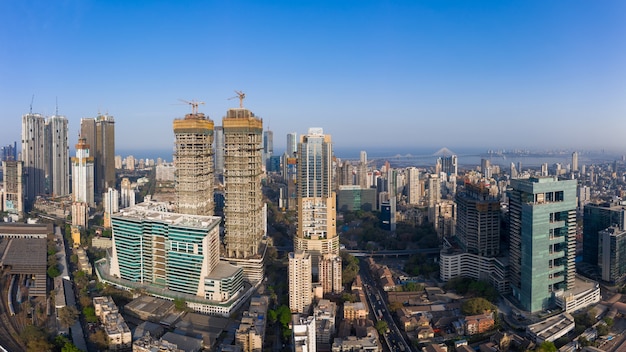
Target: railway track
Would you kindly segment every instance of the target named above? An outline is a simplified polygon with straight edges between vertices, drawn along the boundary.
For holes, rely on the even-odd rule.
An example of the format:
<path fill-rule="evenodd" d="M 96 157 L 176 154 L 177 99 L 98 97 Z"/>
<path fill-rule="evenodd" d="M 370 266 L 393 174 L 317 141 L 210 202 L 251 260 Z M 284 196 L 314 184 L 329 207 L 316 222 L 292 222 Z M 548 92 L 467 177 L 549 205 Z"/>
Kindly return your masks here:
<path fill-rule="evenodd" d="M 10 320 L 9 313 L 6 300 L 8 292 L 8 286 L 6 283 L 7 277 L 2 277 L 2 286 L 3 288 L 0 301 L 0 345 L 8 351 L 13 351 L 20 352 L 26 350 L 19 340 L 19 335 L 14 325 Z"/>

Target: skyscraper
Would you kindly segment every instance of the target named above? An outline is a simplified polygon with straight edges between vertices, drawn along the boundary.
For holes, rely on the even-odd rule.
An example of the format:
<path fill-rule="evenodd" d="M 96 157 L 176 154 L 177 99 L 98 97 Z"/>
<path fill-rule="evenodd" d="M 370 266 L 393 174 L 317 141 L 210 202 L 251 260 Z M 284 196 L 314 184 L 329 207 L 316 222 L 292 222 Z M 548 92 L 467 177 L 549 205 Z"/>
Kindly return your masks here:
<path fill-rule="evenodd" d="M 68 120 L 63 116 L 56 115 L 49 118 L 46 122 L 45 128 L 46 140 L 47 165 L 48 187 L 51 194 L 55 196 L 62 196 L 70 194 L 69 185 L 69 156 L 68 133 Z"/>
<path fill-rule="evenodd" d="M 498 198 L 490 195 L 489 188 L 485 187 L 484 183 L 476 184 L 467 183 L 464 189 L 456 194 L 455 200 L 457 205 L 457 221 L 456 234 L 464 251 L 483 256 L 498 256 L 500 249 L 500 203 Z"/>
<path fill-rule="evenodd" d="M 214 122 L 195 110 L 191 113 L 186 115 L 184 119 L 175 119 L 173 125 L 175 141 L 174 163 L 176 167 L 175 175 L 176 199 L 177 212 L 182 214 L 212 216 L 214 212 L 213 191 L 214 178 L 213 169 L 213 136 Z"/>
<path fill-rule="evenodd" d="M 291 311 L 297 313 L 307 313 L 312 302 L 312 293 L 311 258 L 310 254 L 302 251 L 297 250 L 294 252 L 290 252 L 288 256 L 289 261 L 288 268 L 289 306 Z"/>
<path fill-rule="evenodd" d="M 23 171 L 25 182 L 24 192 L 25 202 L 30 207 L 34 201 L 36 196 L 45 193 L 45 173 L 46 165 L 45 142 L 45 121 L 42 115 L 30 113 L 22 116 L 22 149 Z"/>
<path fill-rule="evenodd" d="M 420 201 L 421 197 L 421 188 L 419 176 L 420 172 L 418 168 L 412 167 L 406 169 L 407 171 L 407 181 L 406 185 L 407 191 L 407 203 L 413 205 L 418 205 Z"/>
<path fill-rule="evenodd" d="M 272 131 L 268 129 L 263 132 L 263 166 L 267 169 L 265 170 L 269 170 L 268 163 L 268 161 L 273 154 L 273 133 Z"/>
<path fill-rule="evenodd" d="M 297 134 L 296 132 L 292 132 L 287 134 L 287 141 L 286 152 L 288 155 L 288 157 L 294 157 L 294 155 L 297 151 Z"/>
<path fill-rule="evenodd" d="M 91 148 L 91 155 L 94 159 L 95 193 L 100 196 L 109 187 L 115 187 L 115 137 L 114 124 L 115 122 L 113 117 L 105 114 L 94 118 L 81 118 L 81 136 Z"/>
<path fill-rule="evenodd" d="M 600 236 L 599 232 L 613 226 L 622 230 L 626 229 L 626 211 L 621 201 L 614 202 L 606 202 L 598 204 L 591 203 L 584 205 L 583 216 L 583 262 L 590 265 L 598 270 L 601 260 Z"/>
<path fill-rule="evenodd" d="M 95 206 L 94 197 L 94 158 L 90 154 L 90 146 L 84 138 L 79 138 L 79 142 L 76 145 L 76 156 L 71 159 L 72 165 L 72 197 L 74 202 L 79 202 L 86 203 L 93 207 Z"/>
<path fill-rule="evenodd" d="M 574 172 L 578 171 L 578 151 L 577 153 L 576 151 L 572 153 L 572 169 L 571 167 L 572 172 Z"/>
<path fill-rule="evenodd" d="M 555 177 L 532 177 L 528 179 L 511 179 L 511 188 L 508 192 L 510 225 L 510 275 L 512 295 L 518 300 L 524 310 L 534 312 L 548 308 L 555 292 L 574 288 L 575 269 L 576 203 L 576 180 L 559 180 Z"/>
<path fill-rule="evenodd" d="M 310 128 L 307 135 L 301 137 L 297 152 L 298 158 L 297 179 L 298 225 L 293 248 L 311 253 L 313 271 L 319 272 L 319 264 L 325 254 L 338 255 L 339 251 L 339 239 L 336 232 L 336 198 L 332 182 L 332 147 L 330 135 L 324 135 L 322 128 Z M 327 285 L 321 285 L 325 287 L 333 287 L 332 283 Z M 326 276 L 326 281 L 334 278 Z M 331 256 L 326 259 L 332 260 Z"/>
<path fill-rule="evenodd" d="M 8 160 L 10 161 L 2 161 L 3 177 L 3 190 L 1 210 L 18 216 L 22 218 L 24 209 L 23 204 L 24 200 L 23 187 L 23 161 Z"/>
<path fill-rule="evenodd" d="M 225 253 L 230 262 L 243 266 L 245 278 L 252 282 L 257 282 L 263 278 L 263 265 L 262 261 L 265 251 L 265 247 L 262 241 L 265 231 L 265 207 L 262 200 L 261 180 L 262 174 L 261 155 L 263 124 L 262 119 L 258 118 L 249 110 L 242 107 L 229 109 L 223 120 L 225 158 L 224 162 L 225 204 L 224 208 L 225 230 Z"/>
<path fill-rule="evenodd" d="M 453 175 L 457 175 L 458 164 L 458 160 L 456 155 L 449 156 L 443 156 L 438 158 L 436 168 L 437 173 L 442 172 L 448 176 Z"/>
<path fill-rule="evenodd" d="M 104 228 L 111 228 L 111 216 L 119 211 L 119 193 L 116 189 L 108 187 L 107 192 L 103 194 L 104 212 Z"/>
<path fill-rule="evenodd" d="M 121 208 L 131 207 L 135 205 L 135 193 L 131 183 L 129 179 L 125 177 L 121 181 Z"/>

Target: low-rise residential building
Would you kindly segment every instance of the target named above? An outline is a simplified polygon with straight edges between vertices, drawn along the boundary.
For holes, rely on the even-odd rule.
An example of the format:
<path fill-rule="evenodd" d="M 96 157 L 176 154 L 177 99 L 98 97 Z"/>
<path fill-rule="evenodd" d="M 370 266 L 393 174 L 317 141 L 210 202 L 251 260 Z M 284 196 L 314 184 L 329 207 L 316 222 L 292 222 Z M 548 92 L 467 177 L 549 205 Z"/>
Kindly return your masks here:
<path fill-rule="evenodd" d="M 104 330 L 107 336 L 109 345 L 109 350 L 114 351 L 130 349 L 132 345 L 132 336 L 129 328 L 120 313 L 117 307 L 110 296 L 105 297 L 95 297 L 93 300 L 96 316 L 98 316 L 103 325 Z"/>
<path fill-rule="evenodd" d="M 378 352 L 383 350 L 379 343 L 377 338 L 373 336 L 361 337 L 361 338 L 354 336 L 350 336 L 343 338 L 335 338 L 332 345 L 331 352 L 350 352 L 355 351 L 374 352 Z"/>
<path fill-rule="evenodd" d="M 314 309 L 314 314 L 316 321 L 316 340 L 318 347 L 325 344 L 328 345 L 331 343 L 331 338 L 335 332 L 335 323 L 337 308 L 336 304 L 326 299 L 321 299 Z"/>
<path fill-rule="evenodd" d="M 259 297 L 252 297 L 250 304 L 249 310 L 245 311 L 241 320 L 241 323 L 235 334 L 235 344 L 241 347 L 243 352 L 247 352 L 260 351 L 263 347 L 263 343 L 266 325 L 266 316 L 269 303 L 269 296 L 261 296 Z"/>
<path fill-rule="evenodd" d="M 317 351 L 316 342 L 316 331 L 315 324 L 316 322 L 315 317 L 311 316 L 305 317 L 300 317 L 294 314 L 292 322 L 292 334 L 294 350 L 296 352 L 310 352 Z"/>
<path fill-rule="evenodd" d="M 365 319 L 367 316 L 367 310 L 363 302 L 358 302 L 352 303 L 346 302 L 344 304 L 344 308 L 343 312 L 345 320 L 352 320 Z"/>
<path fill-rule="evenodd" d="M 465 332 L 468 335 L 480 334 L 486 332 L 490 330 L 494 327 L 495 322 L 492 313 L 483 314 L 470 316 L 466 316 L 464 320 L 464 324 Z"/>

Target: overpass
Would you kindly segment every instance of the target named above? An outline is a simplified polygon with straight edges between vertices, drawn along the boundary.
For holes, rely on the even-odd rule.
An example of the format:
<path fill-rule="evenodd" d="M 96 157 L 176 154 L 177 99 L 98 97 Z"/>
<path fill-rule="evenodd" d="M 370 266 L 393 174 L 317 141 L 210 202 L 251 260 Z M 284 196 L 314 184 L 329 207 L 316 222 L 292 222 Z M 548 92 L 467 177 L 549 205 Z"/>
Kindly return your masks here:
<path fill-rule="evenodd" d="M 393 257 L 408 256 L 416 254 L 438 254 L 442 250 L 438 247 L 435 248 L 421 248 L 417 249 L 395 250 L 381 250 L 377 251 L 355 250 L 343 250 L 346 252 L 356 257 Z"/>

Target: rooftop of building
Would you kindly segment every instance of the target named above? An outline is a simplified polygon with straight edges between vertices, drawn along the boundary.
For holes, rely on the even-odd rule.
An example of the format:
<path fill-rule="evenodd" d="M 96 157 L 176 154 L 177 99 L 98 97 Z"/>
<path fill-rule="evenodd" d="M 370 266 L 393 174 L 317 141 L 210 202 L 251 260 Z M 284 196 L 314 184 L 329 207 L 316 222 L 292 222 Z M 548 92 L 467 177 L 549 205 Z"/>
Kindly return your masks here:
<path fill-rule="evenodd" d="M 541 338 L 541 340 L 545 340 L 559 332 L 565 329 L 570 325 L 574 324 L 574 320 L 573 316 L 568 313 L 562 313 L 542 321 L 535 324 L 529 325 L 527 328 L 529 332 Z"/>
<path fill-rule="evenodd" d="M 563 296 L 569 296 L 571 295 L 575 297 L 581 294 L 585 293 L 598 287 L 598 283 L 594 281 L 590 280 L 578 275 L 575 276 L 574 288 L 570 290 L 563 291 Z"/>
<path fill-rule="evenodd" d="M 226 262 L 220 261 L 215 267 L 207 276 L 208 279 L 219 280 L 234 276 L 238 270 L 242 269 Z"/>
<path fill-rule="evenodd" d="M 164 211 L 167 209 L 167 204 L 156 202 L 144 202 L 121 210 L 120 212 L 113 215 L 113 218 L 120 218 L 118 217 L 142 220 L 152 220 L 167 223 L 173 225 L 198 228 L 208 228 L 219 224 L 221 220 L 221 217 L 212 216 L 190 215 Z"/>
<path fill-rule="evenodd" d="M 15 235 L 47 235 L 53 233 L 53 224 L 36 224 L 14 223 L 0 223 L 0 237 L 10 236 Z"/>
<path fill-rule="evenodd" d="M 10 239 L 0 239 L 1 248 L 4 248 L 0 253 L 0 261 L 1 265 L 11 267 L 10 272 L 17 274 L 30 274 L 45 275 L 47 262 L 47 244 L 45 238 L 12 238 Z"/>

